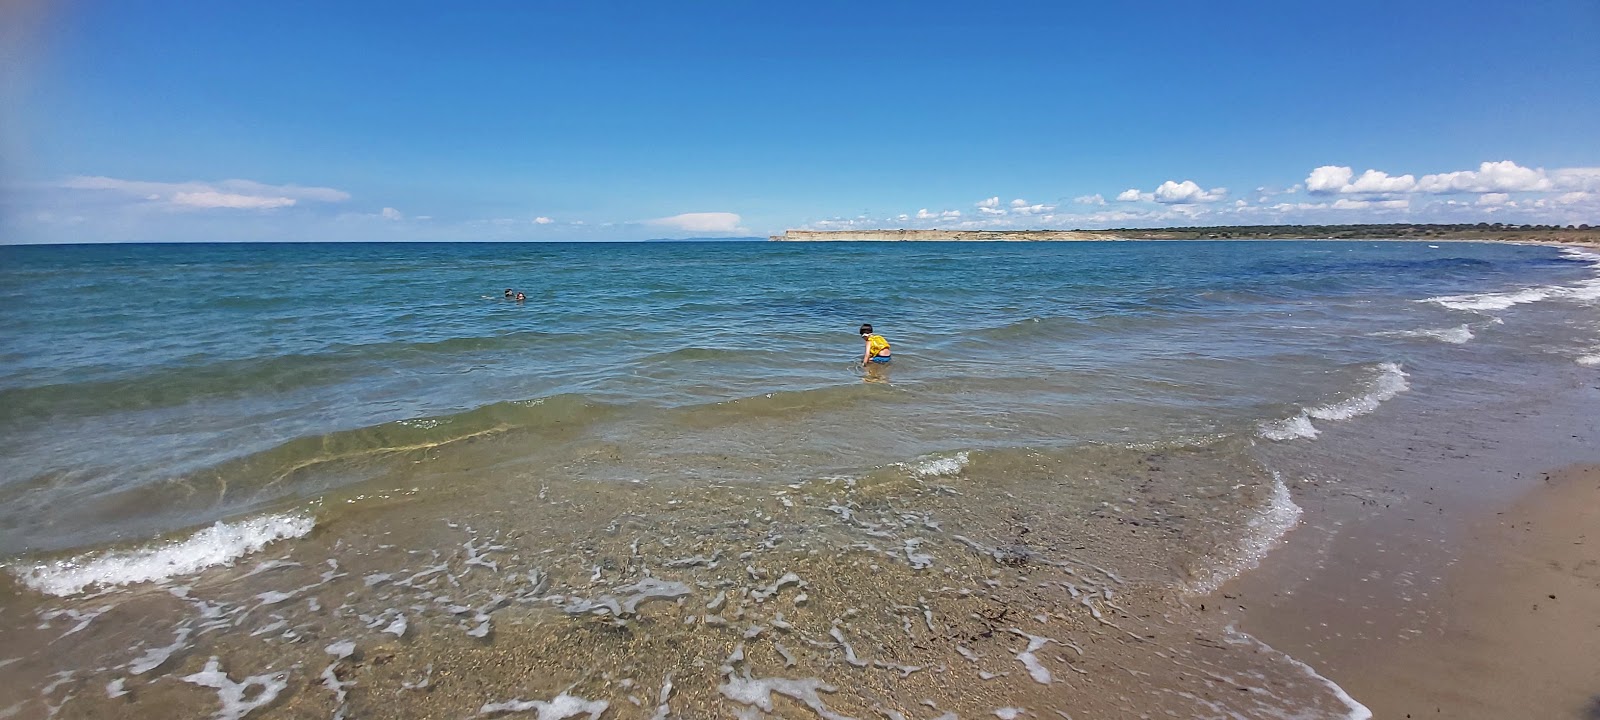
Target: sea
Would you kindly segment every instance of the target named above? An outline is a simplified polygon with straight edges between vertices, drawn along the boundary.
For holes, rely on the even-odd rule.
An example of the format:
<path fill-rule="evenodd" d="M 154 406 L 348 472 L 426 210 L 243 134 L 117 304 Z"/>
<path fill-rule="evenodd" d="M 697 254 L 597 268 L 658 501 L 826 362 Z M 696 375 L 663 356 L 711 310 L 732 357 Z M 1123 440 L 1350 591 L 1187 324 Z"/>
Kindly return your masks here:
<path fill-rule="evenodd" d="M 1174 717 L 1365 718 L 1369 711 L 1315 667 L 1206 614 L 1201 603 L 1295 535 L 1307 496 L 1386 487 L 1395 463 L 1344 448 L 1332 459 L 1327 437 L 1455 432 L 1458 417 L 1570 395 L 1600 368 L 1600 252 L 1548 245 L 1313 241 L 975 243 L 179 244 L 0 247 L 0 714 L 0 718 L 407 718 L 411 717 L 916 719 Z M 892 342 L 893 363 L 861 367 L 863 322 Z"/>

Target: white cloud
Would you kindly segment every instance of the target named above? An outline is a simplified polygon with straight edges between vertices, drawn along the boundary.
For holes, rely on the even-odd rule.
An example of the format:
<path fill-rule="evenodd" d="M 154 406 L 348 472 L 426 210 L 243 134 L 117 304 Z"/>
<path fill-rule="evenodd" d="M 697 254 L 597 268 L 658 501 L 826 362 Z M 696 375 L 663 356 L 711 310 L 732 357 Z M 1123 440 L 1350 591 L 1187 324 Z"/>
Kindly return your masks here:
<path fill-rule="evenodd" d="M 332 203 L 349 200 L 349 193 L 332 188 L 289 185 L 270 185 L 253 181 L 236 179 L 210 183 L 196 181 L 177 183 L 131 180 L 99 176 L 78 176 L 63 181 L 58 186 L 72 190 L 105 191 L 129 198 L 177 209 L 218 209 L 267 210 L 294 206 L 303 201 Z"/>
<path fill-rule="evenodd" d="M 1505 205 L 1508 201 L 1510 196 L 1505 193 L 1487 193 L 1480 196 L 1476 203 L 1481 206 L 1498 206 Z"/>
<path fill-rule="evenodd" d="M 1029 205 L 1028 201 L 1020 198 L 1015 198 L 1010 203 L 1011 207 L 1016 208 L 1024 207 Z"/>
<path fill-rule="evenodd" d="M 171 205 L 186 208 L 208 209 L 215 208 L 262 210 L 293 206 L 298 201 L 287 197 L 266 197 L 217 192 L 212 189 L 192 192 L 176 192 L 167 200 Z"/>
<path fill-rule="evenodd" d="M 963 214 L 958 210 L 948 210 L 940 213 L 940 217 L 944 219 L 953 219 L 960 218 Z"/>
<path fill-rule="evenodd" d="M 1409 174 L 1392 176 L 1382 171 L 1369 169 L 1356 178 L 1351 167 L 1343 166 L 1324 166 L 1314 169 L 1306 179 L 1305 186 L 1311 192 L 1321 194 L 1350 194 L 1383 195 L 1418 193 L 1431 194 L 1454 194 L 1483 193 L 1498 194 L 1586 190 L 1600 188 L 1600 168 L 1566 168 L 1547 171 L 1542 168 L 1527 168 L 1507 160 L 1481 163 L 1478 169 L 1425 175 L 1418 179 Z"/>
<path fill-rule="evenodd" d="M 1056 209 L 1057 206 L 1040 204 L 1032 204 L 1034 205 L 1014 206 L 1012 211 L 1016 214 L 1027 216 L 1039 215 L 1052 212 Z"/>
<path fill-rule="evenodd" d="M 1375 209 L 1404 209 L 1409 207 L 1410 199 L 1389 199 L 1375 200 L 1344 198 L 1339 198 L 1328 207 L 1340 210 Z"/>
<path fill-rule="evenodd" d="M 402 220 L 404 216 L 397 209 L 390 207 L 384 207 L 380 213 L 381 217 L 387 220 L 396 221 Z"/>
<path fill-rule="evenodd" d="M 1000 205 L 1000 200 L 998 196 L 994 196 L 976 203 L 976 207 L 983 208 L 996 208 Z"/>
<path fill-rule="evenodd" d="M 1305 186 L 1308 191 L 1314 193 L 1328 193 L 1339 192 L 1349 184 L 1354 171 L 1349 167 L 1341 166 L 1321 166 L 1312 170 L 1305 182 Z"/>
<path fill-rule="evenodd" d="M 1557 189 L 1543 169 L 1532 169 L 1518 166 L 1514 161 L 1482 162 L 1478 171 L 1461 171 L 1423 176 L 1417 184 L 1417 191 L 1436 194 L 1473 193 L 1541 192 Z"/>
<path fill-rule="evenodd" d="M 537 216 L 533 221 L 535 224 L 544 225 L 550 224 L 554 222 L 551 218 L 543 216 Z"/>
<path fill-rule="evenodd" d="M 703 212 L 699 213 L 687 213 L 651 220 L 647 224 L 662 226 L 688 232 L 730 233 L 741 232 L 748 232 L 748 230 L 740 226 L 741 216 L 735 213 L 723 212 Z"/>
<path fill-rule="evenodd" d="M 1600 167 L 1594 168 L 1570 168 L 1550 170 L 1547 175 L 1558 190 L 1600 192 Z"/>
<path fill-rule="evenodd" d="M 1116 200 L 1120 202 L 1136 202 L 1142 200 L 1153 200 L 1153 194 L 1141 193 L 1139 190 L 1130 188 L 1117 195 Z"/>
<path fill-rule="evenodd" d="M 1087 205 L 1098 205 L 1102 206 L 1107 203 L 1103 195 L 1097 193 L 1092 195 L 1085 195 L 1074 198 L 1075 203 Z"/>
<path fill-rule="evenodd" d="M 915 216 L 918 219 L 929 219 L 938 217 L 937 213 L 930 213 L 926 207 L 918 210 Z"/>
<path fill-rule="evenodd" d="M 1004 209 L 980 205 L 978 208 L 981 214 L 992 216 L 999 216 L 1004 215 L 1008 212 Z"/>
<path fill-rule="evenodd" d="M 1180 183 L 1169 180 L 1162 183 L 1154 192 L 1154 199 L 1158 202 L 1166 204 L 1181 204 L 1214 202 L 1224 199 L 1227 194 L 1226 188 L 1214 188 L 1208 191 L 1202 188 L 1191 180 L 1185 180 Z"/>

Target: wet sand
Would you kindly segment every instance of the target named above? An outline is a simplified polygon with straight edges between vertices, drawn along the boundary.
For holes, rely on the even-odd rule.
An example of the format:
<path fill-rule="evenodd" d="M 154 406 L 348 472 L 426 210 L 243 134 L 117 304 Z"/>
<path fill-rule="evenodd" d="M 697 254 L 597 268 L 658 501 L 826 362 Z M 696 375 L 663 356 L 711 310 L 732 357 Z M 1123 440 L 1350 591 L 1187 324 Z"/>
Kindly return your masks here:
<path fill-rule="evenodd" d="M 1468 555 L 1447 574 L 1444 591 L 1437 599 L 1443 625 L 1359 666 L 1342 681 L 1381 717 L 1528 718 L 1591 718 L 1600 713 L 1600 467 L 1591 465 L 1554 472 L 1517 504 L 1469 530 Z"/>
<path fill-rule="evenodd" d="M 1406 448 L 1417 463 L 1408 473 L 1398 473 L 1376 493 L 1326 493 L 1311 485 L 1296 488 L 1308 507 L 1308 520 L 1256 571 L 1199 601 L 1249 633 L 1311 664 L 1381 718 L 1600 718 L 1600 464 L 1565 465 L 1575 457 L 1593 456 L 1594 418 L 1580 413 L 1594 402 L 1593 387 L 1569 396 L 1570 404 L 1487 428 L 1466 428 L 1454 440 L 1425 442 L 1398 434 L 1392 443 Z M 1529 472 L 1527 468 L 1553 466 L 1563 469 Z"/>

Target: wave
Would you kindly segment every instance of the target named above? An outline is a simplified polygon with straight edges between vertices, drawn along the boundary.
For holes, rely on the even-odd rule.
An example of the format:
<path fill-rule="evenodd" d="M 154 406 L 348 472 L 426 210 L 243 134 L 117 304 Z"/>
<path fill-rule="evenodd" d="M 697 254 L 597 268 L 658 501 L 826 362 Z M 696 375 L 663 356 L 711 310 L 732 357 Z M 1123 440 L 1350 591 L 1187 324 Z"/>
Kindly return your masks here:
<path fill-rule="evenodd" d="M 1378 337 L 1427 338 L 1453 344 L 1463 344 L 1473 339 L 1475 335 L 1470 324 L 1463 324 L 1455 327 L 1381 332 L 1374 334 Z"/>
<path fill-rule="evenodd" d="M 504 453 L 523 452 L 542 435 L 566 437 L 610 416 L 619 408 L 578 395 L 560 395 L 526 401 L 502 402 L 451 415 L 406 420 L 294 439 L 269 449 L 240 456 L 189 473 L 100 493 L 50 474 L 0 486 L 0 547 L 21 542 L 21 547 L 34 550 L 103 542 L 119 537 L 147 536 L 213 519 L 262 510 L 282 502 L 304 498 L 378 476 L 408 459 L 418 460 L 439 448 L 523 431 L 533 436 L 529 443 L 504 444 Z M 49 517 L 49 525 L 36 519 Z"/>
<path fill-rule="evenodd" d="M 1298 523 L 1304 510 L 1293 501 L 1291 494 L 1280 473 L 1273 471 L 1273 490 L 1264 508 L 1248 521 L 1232 558 L 1216 566 L 1203 578 L 1191 583 L 1186 590 L 1192 595 L 1207 595 L 1217 590 L 1230 580 L 1259 566 L 1260 562 Z"/>
<path fill-rule="evenodd" d="M 1373 716 L 1371 710 L 1348 694 L 1343 688 L 1318 672 L 1309 665 L 1229 625 L 1226 629 L 1225 641 L 1232 645 L 1251 646 L 1268 655 L 1275 655 L 1292 666 L 1298 668 L 1311 680 L 1327 689 L 1344 707 L 1345 713 L 1341 720 L 1370 720 Z"/>
<path fill-rule="evenodd" d="M 315 523 L 310 517 L 291 515 L 265 515 L 234 523 L 218 522 L 181 540 L 133 549 L 84 554 L 69 559 L 31 565 L 10 565 L 7 569 L 29 588 L 54 596 L 76 595 L 92 588 L 101 589 L 138 583 L 154 582 L 198 572 L 207 567 L 230 564 L 238 558 L 257 552 L 274 541 L 302 537 L 311 531 Z"/>
<path fill-rule="evenodd" d="M 583 338 L 575 334 L 526 331 L 488 337 L 461 337 L 428 342 L 397 342 L 339 346 L 326 352 L 259 358 L 224 360 L 162 368 L 127 377 L 0 389 L 0 425 L 64 416 L 93 416 L 101 413 L 181 406 L 199 400 L 257 395 L 265 390 L 277 393 L 334 385 L 378 367 L 391 368 L 395 361 L 414 355 L 443 356 L 509 351 L 545 344 L 556 344 Z"/>
<path fill-rule="evenodd" d="M 1295 415 L 1283 419 L 1261 423 L 1257 435 L 1266 439 L 1278 441 L 1317 437 L 1319 430 L 1311 420 L 1339 421 L 1365 415 L 1374 411 L 1384 402 L 1409 389 L 1408 376 L 1398 363 L 1387 362 L 1378 364 L 1375 374 L 1369 381 L 1363 393 L 1338 402 L 1305 408 Z"/>
<path fill-rule="evenodd" d="M 909 463 L 902 463 L 896 464 L 906 469 L 919 478 L 950 476 L 960 474 L 970 463 L 970 454 L 964 451 L 948 457 L 939 457 L 925 458 Z"/>
<path fill-rule="evenodd" d="M 1585 354 L 1576 358 L 1576 363 L 1582 366 L 1589 367 L 1600 367 L 1600 347 L 1595 347 L 1589 349 Z"/>
<path fill-rule="evenodd" d="M 1596 277 L 1570 285 L 1556 285 L 1538 286 L 1509 291 L 1431 297 L 1421 301 L 1434 303 L 1450 309 L 1469 311 L 1503 310 L 1517 305 L 1550 300 L 1571 300 L 1583 302 L 1600 300 L 1600 253 L 1572 248 L 1563 248 L 1561 254 L 1570 260 L 1586 263 L 1596 273 Z"/>

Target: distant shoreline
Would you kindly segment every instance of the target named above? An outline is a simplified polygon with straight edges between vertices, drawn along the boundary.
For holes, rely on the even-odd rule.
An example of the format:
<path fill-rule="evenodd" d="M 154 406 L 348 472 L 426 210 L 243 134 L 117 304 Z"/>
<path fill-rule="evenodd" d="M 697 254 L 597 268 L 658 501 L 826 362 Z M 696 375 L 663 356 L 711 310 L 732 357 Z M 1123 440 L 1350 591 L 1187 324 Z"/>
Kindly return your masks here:
<path fill-rule="evenodd" d="M 768 238 L 775 242 L 999 242 L 1122 241 L 1157 240 L 1286 240 L 1290 239 L 1456 241 L 1484 241 L 1563 244 L 1600 245 L 1600 227 L 1587 226 L 1439 225 L 1386 224 L 1382 225 L 1327 225 L 1237 226 L 1085 230 L 921 230 L 899 229 L 831 231 L 791 230 Z"/>

